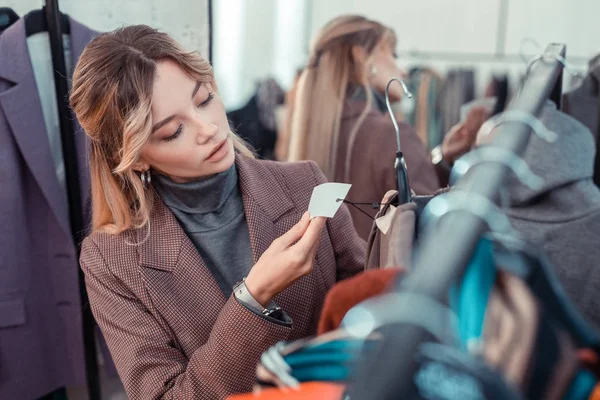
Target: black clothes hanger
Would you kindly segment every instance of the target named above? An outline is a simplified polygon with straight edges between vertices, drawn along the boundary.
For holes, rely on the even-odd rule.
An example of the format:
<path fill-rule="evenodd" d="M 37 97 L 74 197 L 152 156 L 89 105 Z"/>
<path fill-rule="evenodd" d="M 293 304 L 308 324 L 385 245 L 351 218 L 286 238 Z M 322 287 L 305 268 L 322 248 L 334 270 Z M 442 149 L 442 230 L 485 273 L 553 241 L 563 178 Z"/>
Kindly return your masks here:
<path fill-rule="evenodd" d="M 389 98 L 389 86 L 395 81 L 400 83 L 405 94 L 412 99 L 412 95 L 403 81 L 394 77 L 386 84 L 385 94 L 385 98 L 388 111 L 393 123 L 395 131 L 397 143 L 397 149 L 394 167 L 396 174 L 396 180 L 398 193 L 397 200 L 396 199 L 398 205 L 408 203 L 411 199 L 410 187 L 407 172 L 407 168 L 401 148 L 401 144 L 399 128 Z"/>
<path fill-rule="evenodd" d="M 75 137 L 72 124 L 73 116 L 68 104 L 68 77 L 62 37 L 63 34 L 71 34 L 68 16 L 60 12 L 59 0 L 44 0 L 42 9 L 29 12 L 25 17 L 25 29 L 27 37 L 43 32 L 48 32 L 54 77 L 54 86 L 57 102 L 62 151 L 64 160 L 69 214 L 69 219 L 73 242 L 77 251 L 77 259 L 79 259 L 80 245 L 86 232 L 83 214 L 83 209 L 78 172 L 79 168 L 77 156 L 78 152 L 75 142 Z M 84 351 L 88 395 L 90 400 L 101 400 L 100 382 L 95 342 L 95 321 L 90 309 L 86 308 L 82 313 L 82 323 Z M 84 283 L 83 270 L 79 269 L 80 286 L 79 293 L 82 305 L 89 303 Z"/>
<path fill-rule="evenodd" d="M 20 18 L 19 17 L 18 15 L 15 11 L 10 8 L 6 7 L 0 7 L 0 34 Z"/>
<path fill-rule="evenodd" d="M 46 6 L 43 6 L 41 9 L 32 11 L 25 15 L 25 24 L 26 36 L 29 37 L 35 34 L 43 32 L 48 32 L 48 27 L 46 13 Z M 61 32 L 64 34 L 70 34 L 70 26 L 68 17 L 65 13 L 60 13 L 60 18 Z"/>
<path fill-rule="evenodd" d="M 594 172 L 593 179 L 595 184 L 600 188 L 600 95 L 597 101 L 598 107 L 598 116 L 597 114 L 598 120 L 596 130 L 597 130 L 596 135 L 596 154 L 594 166 Z"/>

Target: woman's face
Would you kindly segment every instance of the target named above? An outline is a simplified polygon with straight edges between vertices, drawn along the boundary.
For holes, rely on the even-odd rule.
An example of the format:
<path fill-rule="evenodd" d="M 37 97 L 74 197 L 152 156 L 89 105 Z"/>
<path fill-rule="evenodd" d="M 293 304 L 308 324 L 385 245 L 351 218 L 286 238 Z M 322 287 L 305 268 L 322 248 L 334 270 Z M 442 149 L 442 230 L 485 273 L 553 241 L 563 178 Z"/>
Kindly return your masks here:
<path fill-rule="evenodd" d="M 138 165 L 143 170 L 150 168 L 169 177 L 176 182 L 184 182 L 211 175 L 224 171 L 231 167 L 235 160 L 233 142 L 230 136 L 230 129 L 223 104 L 218 94 L 207 84 L 200 84 L 190 77 L 174 62 L 169 60 L 158 63 L 152 96 L 152 119 L 153 131 L 148 141 L 143 147 Z"/>
<path fill-rule="evenodd" d="M 406 79 L 406 72 L 397 66 L 395 50 L 387 41 L 382 41 L 373 51 L 367 63 L 367 73 L 371 84 L 380 94 L 385 94 L 385 88 L 390 79 L 394 77 L 401 79 Z M 389 89 L 390 99 L 392 102 L 399 101 L 402 97 L 404 93 L 399 84 L 392 84 Z"/>

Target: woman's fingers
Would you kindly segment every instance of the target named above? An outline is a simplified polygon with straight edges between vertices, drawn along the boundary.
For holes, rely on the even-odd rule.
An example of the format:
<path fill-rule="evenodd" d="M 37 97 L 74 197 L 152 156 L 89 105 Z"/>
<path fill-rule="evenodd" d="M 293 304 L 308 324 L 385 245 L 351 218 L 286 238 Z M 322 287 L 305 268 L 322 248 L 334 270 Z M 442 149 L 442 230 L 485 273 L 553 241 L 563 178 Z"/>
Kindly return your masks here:
<path fill-rule="evenodd" d="M 308 254 L 320 237 L 320 233 L 326 222 L 326 217 L 316 217 L 311 220 L 309 225 L 304 234 L 298 242 L 294 247 L 295 250 L 300 252 L 303 254 Z"/>
<path fill-rule="evenodd" d="M 273 242 L 281 249 L 285 249 L 302 238 L 306 231 L 309 226 L 310 222 L 309 213 L 305 212 L 299 222 L 283 235 Z"/>

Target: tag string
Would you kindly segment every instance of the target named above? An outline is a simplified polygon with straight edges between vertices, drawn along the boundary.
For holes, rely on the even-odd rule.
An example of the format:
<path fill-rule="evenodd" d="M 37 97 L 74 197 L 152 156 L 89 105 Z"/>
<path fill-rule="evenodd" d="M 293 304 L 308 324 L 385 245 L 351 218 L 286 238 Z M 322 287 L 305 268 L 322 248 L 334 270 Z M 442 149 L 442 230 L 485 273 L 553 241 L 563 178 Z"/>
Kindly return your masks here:
<path fill-rule="evenodd" d="M 354 202 L 344 199 L 339 198 L 335 201 L 340 202 L 342 202 L 350 205 L 365 215 L 372 220 L 376 219 L 370 215 L 360 208 L 359 206 L 371 206 L 373 210 L 374 209 L 378 209 L 380 206 L 385 205 L 391 204 L 393 203 L 388 203 L 374 202 L 370 203 L 364 202 Z"/>

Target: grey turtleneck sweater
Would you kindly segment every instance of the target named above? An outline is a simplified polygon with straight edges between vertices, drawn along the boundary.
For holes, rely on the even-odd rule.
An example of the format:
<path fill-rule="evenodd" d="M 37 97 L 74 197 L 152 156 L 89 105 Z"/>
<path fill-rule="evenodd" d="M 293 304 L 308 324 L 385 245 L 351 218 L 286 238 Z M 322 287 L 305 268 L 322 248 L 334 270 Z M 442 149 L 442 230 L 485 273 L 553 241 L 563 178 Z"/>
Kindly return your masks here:
<path fill-rule="evenodd" d="M 152 185 L 163 201 L 172 212 L 198 251 L 226 297 L 232 293 L 233 286 L 248 274 L 253 264 L 252 254 L 248 228 L 235 165 L 227 170 L 209 177 L 186 183 L 177 183 L 162 174 L 152 174 Z"/>

